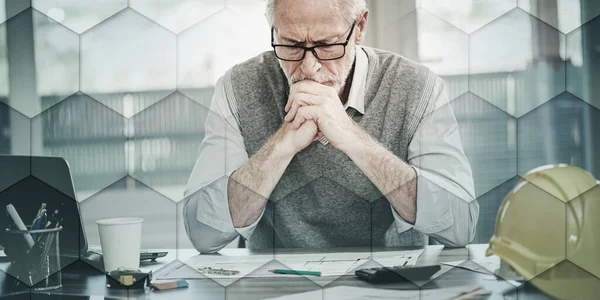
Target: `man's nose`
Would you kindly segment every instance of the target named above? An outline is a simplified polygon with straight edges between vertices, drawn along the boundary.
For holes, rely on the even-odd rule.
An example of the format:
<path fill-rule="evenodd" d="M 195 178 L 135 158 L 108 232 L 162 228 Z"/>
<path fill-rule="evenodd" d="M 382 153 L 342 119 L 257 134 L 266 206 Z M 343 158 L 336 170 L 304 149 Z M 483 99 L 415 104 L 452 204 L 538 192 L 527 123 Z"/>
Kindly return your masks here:
<path fill-rule="evenodd" d="M 321 66 L 320 62 L 319 61 L 314 55 L 311 51 L 306 51 L 306 53 L 304 59 L 302 60 L 301 69 L 304 74 L 305 75 L 309 77 L 316 75 L 319 70 Z"/>

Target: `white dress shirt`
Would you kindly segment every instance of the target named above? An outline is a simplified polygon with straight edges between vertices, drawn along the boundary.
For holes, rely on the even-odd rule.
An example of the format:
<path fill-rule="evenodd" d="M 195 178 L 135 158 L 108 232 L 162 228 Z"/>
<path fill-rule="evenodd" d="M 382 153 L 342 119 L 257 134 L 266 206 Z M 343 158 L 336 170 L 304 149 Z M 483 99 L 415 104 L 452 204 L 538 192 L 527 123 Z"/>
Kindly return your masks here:
<path fill-rule="evenodd" d="M 390 205 L 399 233 L 413 228 L 448 246 L 464 246 L 473 239 L 480 208 L 475 198 L 474 187 L 470 165 L 463 151 L 456 120 L 450 105 L 444 81 L 437 77 L 431 99 L 435 104 L 435 111 L 426 117 L 420 124 L 408 147 L 408 163 L 418 172 L 416 224 L 407 223 Z M 249 226 L 242 228 L 234 228 L 229 210 L 227 188 L 229 176 L 249 159 L 239 125 L 234 117 L 226 98 L 222 77 L 217 82 L 208 117 L 205 124 L 205 136 L 200 146 L 198 158 L 185 190 L 184 222 L 187 233 L 196 249 L 204 253 L 216 252 L 240 235 L 249 240 L 253 231 L 263 215 Z M 365 113 L 364 98 L 368 65 L 367 56 L 360 46 L 357 46 L 354 74 L 348 100 L 344 106 L 351 113 Z M 321 143 L 327 143 L 326 139 L 321 139 Z"/>

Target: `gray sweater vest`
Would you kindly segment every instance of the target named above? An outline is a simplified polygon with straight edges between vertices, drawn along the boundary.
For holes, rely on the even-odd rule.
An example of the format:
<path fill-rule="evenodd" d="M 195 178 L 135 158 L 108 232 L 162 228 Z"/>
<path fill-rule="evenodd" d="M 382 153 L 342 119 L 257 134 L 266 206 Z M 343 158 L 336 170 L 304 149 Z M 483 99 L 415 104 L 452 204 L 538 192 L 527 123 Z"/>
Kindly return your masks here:
<path fill-rule="evenodd" d="M 331 146 L 315 142 L 294 157 L 270 196 L 263 216 L 248 242 L 250 248 L 319 248 L 342 247 L 421 246 L 427 244 L 427 236 L 413 229 L 400 233 L 396 227 L 389 202 L 347 155 Z M 368 72 L 365 90 L 365 114 L 355 113 L 352 119 L 365 131 L 402 160 L 406 161 L 408 146 L 421 120 L 432 108 L 431 97 L 435 75 L 425 67 L 392 53 L 371 48 L 363 47 L 368 57 Z M 284 107 L 288 97 L 289 87 L 285 76 L 273 52 L 265 52 L 258 56 L 235 66 L 224 77 L 225 91 L 230 106 L 239 123 L 248 155 L 253 156 L 283 124 Z"/>

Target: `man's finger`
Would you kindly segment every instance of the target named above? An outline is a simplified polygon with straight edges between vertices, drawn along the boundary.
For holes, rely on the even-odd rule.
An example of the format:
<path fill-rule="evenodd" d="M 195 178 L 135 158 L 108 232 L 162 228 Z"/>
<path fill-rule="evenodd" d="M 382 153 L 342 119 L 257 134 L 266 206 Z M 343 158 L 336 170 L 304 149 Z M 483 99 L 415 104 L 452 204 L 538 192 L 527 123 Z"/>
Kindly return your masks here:
<path fill-rule="evenodd" d="M 292 127 L 293 129 L 297 129 L 307 120 L 312 120 L 316 123 L 317 123 L 319 116 L 320 108 L 317 106 L 304 106 L 299 108 L 297 113 L 294 119 L 293 118 Z"/>
<path fill-rule="evenodd" d="M 293 120 L 296 114 L 298 109 L 303 106 L 315 106 L 320 105 L 322 101 L 321 100 L 320 98 L 313 95 L 306 94 L 302 93 L 297 93 L 295 96 L 295 100 L 292 102 L 291 107 L 287 115 L 285 116 L 284 120 L 289 122 L 289 121 Z"/>
<path fill-rule="evenodd" d="M 301 87 L 305 84 L 302 83 L 309 82 L 313 82 L 308 80 L 304 80 L 296 83 L 291 86 L 289 95 L 285 108 L 285 112 L 288 112 L 291 107 L 291 105 L 295 100 L 298 93 L 303 93 L 308 94 L 317 95 L 319 94 L 312 90 L 314 89 L 308 88 L 304 88 L 303 91 L 299 90 L 299 87 Z"/>
<path fill-rule="evenodd" d="M 294 84 L 294 92 L 296 93 L 301 92 L 316 95 L 322 95 L 331 92 L 335 92 L 335 88 L 310 80 L 304 80 Z"/>

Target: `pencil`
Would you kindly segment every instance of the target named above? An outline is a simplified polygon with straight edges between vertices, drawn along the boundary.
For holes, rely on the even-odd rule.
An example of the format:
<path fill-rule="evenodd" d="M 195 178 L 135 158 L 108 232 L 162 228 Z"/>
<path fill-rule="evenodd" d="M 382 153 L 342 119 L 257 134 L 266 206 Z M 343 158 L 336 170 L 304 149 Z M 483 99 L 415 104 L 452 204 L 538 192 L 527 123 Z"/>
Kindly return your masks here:
<path fill-rule="evenodd" d="M 321 272 L 317 271 L 311 271 L 291 270 L 279 269 L 275 269 L 273 270 L 268 270 L 269 272 L 277 274 L 282 274 L 301 275 L 320 276 L 321 276 Z"/>

